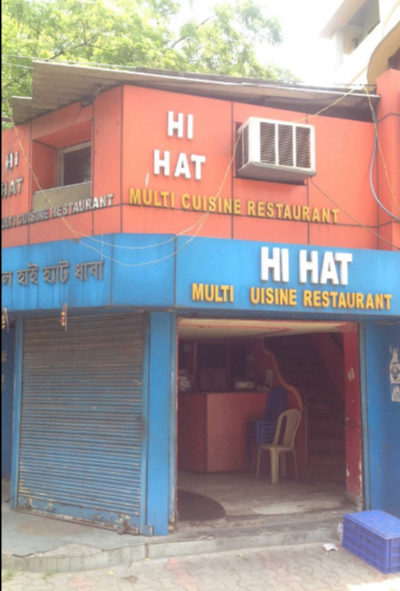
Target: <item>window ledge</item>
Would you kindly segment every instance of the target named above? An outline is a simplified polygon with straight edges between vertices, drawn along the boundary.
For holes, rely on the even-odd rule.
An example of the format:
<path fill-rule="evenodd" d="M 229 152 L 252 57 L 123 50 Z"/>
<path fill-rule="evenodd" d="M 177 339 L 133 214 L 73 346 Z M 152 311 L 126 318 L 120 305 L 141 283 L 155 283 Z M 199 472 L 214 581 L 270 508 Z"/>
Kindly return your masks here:
<path fill-rule="evenodd" d="M 91 196 L 91 181 L 72 185 L 53 188 L 35 192 L 33 196 L 33 209 L 34 211 L 58 206 L 90 198 Z"/>

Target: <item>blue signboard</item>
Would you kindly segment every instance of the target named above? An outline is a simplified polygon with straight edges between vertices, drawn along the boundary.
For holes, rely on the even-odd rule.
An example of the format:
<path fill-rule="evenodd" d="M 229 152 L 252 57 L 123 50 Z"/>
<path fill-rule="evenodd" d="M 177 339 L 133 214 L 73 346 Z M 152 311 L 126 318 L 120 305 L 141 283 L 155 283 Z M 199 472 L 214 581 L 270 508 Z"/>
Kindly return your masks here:
<path fill-rule="evenodd" d="M 2 279 L 2 290 L 3 306 L 15 311 L 60 309 L 65 302 L 70 308 L 87 308 L 117 306 L 157 307 L 173 305 L 175 240 L 174 236 L 117 234 L 83 238 L 79 242 L 70 240 L 4 249 L 3 254 Z"/>
<path fill-rule="evenodd" d="M 2 288 L 3 306 L 14 311 L 61 309 L 64 303 L 73 308 L 103 308 L 113 306 L 130 306 L 152 308 L 179 308 L 220 311 L 237 311 L 318 317 L 332 315 L 350 318 L 400 316 L 400 253 L 396 252 L 309 246 L 167 235 L 114 234 L 88 238 L 5 249 L 3 256 Z"/>
<path fill-rule="evenodd" d="M 236 310 L 327 315 L 338 314 L 342 316 L 400 316 L 400 253 L 394 252 L 279 244 L 217 239 L 196 239 L 180 248 L 188 238 L 180 238 L 178 242 L 176 306 L 212 310 Z"/>

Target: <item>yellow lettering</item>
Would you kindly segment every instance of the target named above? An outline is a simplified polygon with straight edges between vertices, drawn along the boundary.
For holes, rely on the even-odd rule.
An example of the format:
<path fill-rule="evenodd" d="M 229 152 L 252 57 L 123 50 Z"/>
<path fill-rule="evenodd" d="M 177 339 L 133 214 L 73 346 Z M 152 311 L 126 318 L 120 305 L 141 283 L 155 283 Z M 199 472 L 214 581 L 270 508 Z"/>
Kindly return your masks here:
<path fill-rule="evenodd" d="M 220 303 L 224 301 L 222 297 L 219 294 L 219 286 L 216 285 L 215 288 L 215 302 Z"/>
<path fill-rule="evenodd" d="M 356 293 L 356 308 L 359 309 L 364 309 L 364 295 L 361 293 Z"/>
<path fill-rule="evenodd" d="M 322 293 L 322 303 L 321 301 L 322 307 L 326 308 L 329 307 L 330 304 L 329 293 L 324 291 Z"/>
<path fill-rule="evenodd" d="M 345 308 L 347 307 L 346 302 L 346 298 L 344 293 L 339 293 L 338 307 L 341 308 Z"/>
<path fill-rule="evenodd" d="M 311 300 L 312 296 L 312 292 L 309 290 L 304 290 L 303 293 L 303 306 L 307 307 L 311 307 L 312 306 L 312 302 Z"/>
<path fill-rule="evenodd" d="M 192 283 L 192 300 L 195 301 L 203 301 L 204 299 L 204 284 L 198 284 L 194 283 L 193 285 Z"/>
<path fill-rule="evenodd" d="M 188 210 L 190 206 L 189 201 L 190 203 L 190 195 L 186 193 L 182 195 L 181 203 L 183 209 Z"/>
<path fill-rule="evenodd" d="M 332 209 L 331 212 L 332 210 L 333 218 L 333 223 L 337 224 L 337 218 L 339 211 L 338 209 Z"/>
<path fill-rule="evenodd" d="M 332 302 L 332 307 L 335 308 L 337 307 L 337 301 L 338 293 L 336 292 L 329 292 Z"/>
<path fill-rule="evenodd" d="M 313 290 L 313 306 L 316 307 L 321 307 L 321 293 L 319 290 L 315 290 L 314 292 Z"/>
<path fill-rule="evenodd" d="M 257 204 L 257 216 L 260 217 L 265 217 L 265 203 L 262 201 L 258 201 Z"/>
<path fill-rule="evenodd" d="M 302 209 L 302 221 L 310 221 L 310 210 L 308 206 L 303 206 Z"/>
<path fill-rule="evenodd" d="M 266 304 L 273 304 L 274 302 L 274 290 L 271 288 L 267 288 L 266 291 L 265 296 L 266 294 Z"/>
<path fill-rule="evenodd" d="M 234 199 L 234 214 L 237 215 L 241 215 L 241 201 L 238 199 Z"/>
<path fill-rule="evenodd" d="M 205 284 L 205 300 L 208 302 L 212 302 L 214 299 L 215 291 L 215 287 L 216 286 L 212 285 Z"/>
<path fill-rule="evenodd" d="M 295 289 L 290 289 L 289 292 L 289 305 L 292 306 L 296 306 L 297 304 L 297 290 Z"/>
<path fill-rule="evenodd" d="M 276 203 L 275 206 L 277 210 L 278 214 L 277 215 L 278 219 L 282 219 L 282 210 L 284 205 L 280 203 Z"/>
<path fill-rule="evenodd" d="M 274 216 L 274 205 L 272 202 L 268 202 L 267 205 L 266 217 L 271 218 Z"/>
<path fill-rule="evenodd" d="M 253 305 L 260 303 L 260 288 L 255 288 L 251 287 L 250 290 L 250 300 Z"/>
<path fill-rule="evenodd" d="M 320 218 L 318 209 L 315 207 L 313 210 L 312 217 L 312 221 L 315 222 L 320 222 Z"/>
<path fill-rule="evenodd" d="M 224 198 L 223 203 L 224 207 L 224 211 L 225 215 L 227 213 L 231 214 L 232 212 L 232 200 L 230 199 Z"/>
<path fill-rule="evenodd" d="M 247 202 L 247 215 L 250 216 L 255 216 L 255 202 L 250 200 L 248 201 Z"/>
<path fill-rule="evenodd" d="M 288 305 L 289 299 L 289 297 L 288 290 L 280 289 L 281 290 L 277 290 L 278 300 L 276 303 L 280 305 Z"/>
<path fill-rule="evenodd" d="M 354 308 L 356 304 L 356 300 L 355 293 L 353 292 L 346 294 L 346 299 L 347 307 L 350 308 Z"/>
<path fill-rule="evenodd" d="M 165 191 L 161 191 L 161 193 L 160 193 L 163 200 L 163 207 L 166 208 L 167 208 L 167 201 L 169 194 L 169 192 Z"/>
<path fill-rule="evenodd" d="M 371 294 L 367 294 L 366 296 L 366 300 L 365 307 L 367 309 L 374 309 L 374 304 L 373 299 Z"/>
<path fill-rule="evenodd" d="M 285 205 L 284 210 L 283 218 L 292 220 L 291 209 L 289 205 Z"/>
<path fill-rule="evenodd" d="M 154 196 L 154 206 L 156 207 L 160 207 L 162 206 L 162 202 L 159 200 L 158 191 L 155 191 Z"/>
<path fill-rule="evenodd" d="M 136 189 L 130 188 L 130 204 L 137 205 L 141 205 L 141 193 L 140 189 Z"/>
<path fill-rule="evenodd" d="M 322 223 L 330 223 L 330 209 L 326 208 L 322 208 L 322 220 L 321 218 Z"/>
<path fill-rule="evenodd" d="M 220 289 L 223 295 L 223 301 L 226 302 L 227 302 L 227 293 L 229 290 L 230 286 L 226 285 L 222 285 L 221 284 Z"/>
<path fill-rule="evenodd" d="M 143 204 L 147 206 L 150 206 L 152 203 L 153 196 L 152 194 L 152 190 L 143 190 Z"/>
<path fill-rule="evenodd" d="M 384 307 L 383 294 L 375 294 L 374 299 L 375 297 L 375 309 L 383 309 Z"/>
<path fill-rule="evenodd" d="M 209 200 L 209 211 L 212 213 L 216 211 L 216 198 L 212 196 Z"/>
<path fill-rule="evenodd" d="M 386 305 L 386 309 L 389 310 L 390 310 L 390 301 L 392 297 L 392 295 L 388 294 L 384 294 L 383 296 L 385 300 Z"/>
<path fill-rule="evenodd" d="M 301 218 L 301 206 L 297 205 L 294 205 L 292 209 L 293 217 L 296 220 L 300 220 Z"/>
<path fill-rule="evenodd" d="M 192 198 L 192 204 L 193 210 L 198 211 L 202 210 L 201 209 L 201 196 L 197 195 L 193 195 Z"/>

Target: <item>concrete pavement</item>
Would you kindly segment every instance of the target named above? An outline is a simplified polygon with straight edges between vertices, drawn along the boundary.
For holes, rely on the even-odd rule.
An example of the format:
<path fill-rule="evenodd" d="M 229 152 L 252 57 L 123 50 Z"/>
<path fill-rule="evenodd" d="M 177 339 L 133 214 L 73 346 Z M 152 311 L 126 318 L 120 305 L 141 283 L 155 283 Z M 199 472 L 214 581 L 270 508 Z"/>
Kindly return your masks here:
<path fill-rule="evenodd" d="M 147 559 L 109 569 L 76 573 L 15 573 L 7 570 L 2 572 L 4 591 L 237 591 L 400 591 L 400 575 L 385 575 L 338 546 L 338 551 L 325 552 L 321 543 L 316 544 L 265 548 L 185 557 Z"/>
<path fill-rule="evenodd" d="M 52 572 L 79 572 L 112 567 L 146 559 L 171 558 L 183 556 L 283 545 L 333 541 L 337 539 L 337 525 L 343 518 L 343 510 L 334 509 L 323 511 L 269 515 L 256 515 L 242 520 L 233 518 L 210 522 L 182 523 L 177 531 L 165 537 L 119 536 L 115 532 L 61 520 L 11 511 L 7 494 L 3 494 L 2 511 L 2 567 L 13 571 Z"/>

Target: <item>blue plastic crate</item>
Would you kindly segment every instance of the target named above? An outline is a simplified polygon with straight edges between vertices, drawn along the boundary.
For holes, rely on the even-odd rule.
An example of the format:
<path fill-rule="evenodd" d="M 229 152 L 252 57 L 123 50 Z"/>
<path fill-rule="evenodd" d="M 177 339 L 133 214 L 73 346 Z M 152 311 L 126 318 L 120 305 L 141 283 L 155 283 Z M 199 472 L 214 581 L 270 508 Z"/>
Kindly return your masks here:
<path fill-rule="evenodd" d="M 343 532 L 343 547 L 379 570 L 386 574 L 400 572 L 400 519 L 380 510 L 374 510 L 357 513 L 344 515 Z"/>

